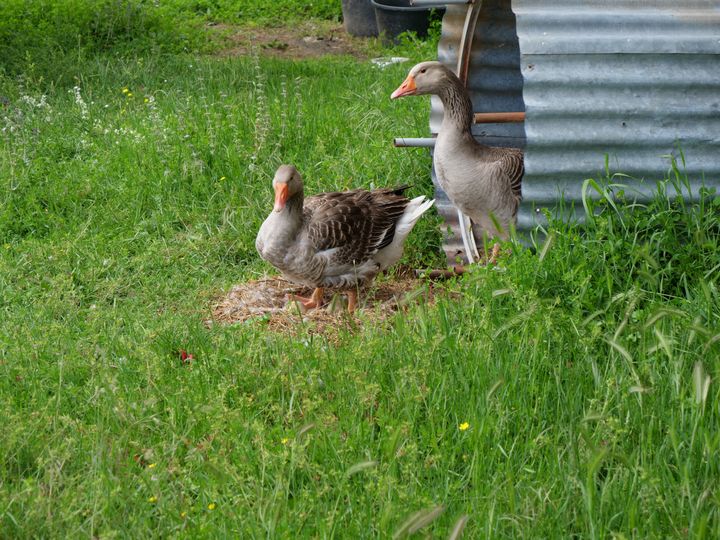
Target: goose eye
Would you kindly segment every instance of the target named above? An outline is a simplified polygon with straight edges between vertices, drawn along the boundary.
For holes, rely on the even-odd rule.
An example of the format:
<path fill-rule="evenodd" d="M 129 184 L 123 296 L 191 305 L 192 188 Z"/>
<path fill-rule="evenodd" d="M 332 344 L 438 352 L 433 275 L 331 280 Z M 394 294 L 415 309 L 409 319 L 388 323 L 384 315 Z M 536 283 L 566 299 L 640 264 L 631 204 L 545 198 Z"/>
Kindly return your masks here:
<path fill-rule="evenodd" d="M 420 70 L 420 73 L 426 73 L 427 69 L 425 68 L 424 68 Z"/>

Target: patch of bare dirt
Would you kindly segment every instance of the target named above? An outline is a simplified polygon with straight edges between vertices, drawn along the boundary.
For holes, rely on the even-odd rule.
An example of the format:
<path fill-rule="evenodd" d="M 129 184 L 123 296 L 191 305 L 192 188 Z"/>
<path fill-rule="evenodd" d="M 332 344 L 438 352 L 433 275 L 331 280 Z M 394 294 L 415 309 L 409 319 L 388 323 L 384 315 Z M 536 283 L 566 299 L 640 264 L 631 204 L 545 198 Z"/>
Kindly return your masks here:
<path fill-rule="evenodd" d="M 354 330 L 363 321 L 378 322 L 385 321 L 395 313 L 416 302 L 433 303 L 436 294 L 432 283 L 409 276 L 401 276 L 377 280 L 366 289 L 359 291 L 358 308 L 354 314 L 347 313 L 344 294 L 326 290 L 322 307 L 304 312 L 297 302 L 288 302 L 288 295 L 310 296 L 312 290 L 295 285 L 279 277 L 272 277 L 251 281 L 234 286 L 213 308 L 213 322 L 226 324 L 258 322 L 266 323 L 269 330 L 282 333 L 296 333 L 301 329 L 324 335 L 337 334 L 340 329 Z"/>
<path fill-rule="evenodd" d="M 361 58 L 367 57 L 369 48 L 368 40 L 351 36 L 345 30 L 341 24 L 335 23 L 320 24 L 309 22 L 297 26 L 272 28 L 236 27 L 225 25 L 218 25 L 214 28 L 226 36 L 229 46 L 219 52 L 219 56 L 234 56 L 258 54 L 297 59 L 319 57 L 329 55 L 349 55 Z"/>

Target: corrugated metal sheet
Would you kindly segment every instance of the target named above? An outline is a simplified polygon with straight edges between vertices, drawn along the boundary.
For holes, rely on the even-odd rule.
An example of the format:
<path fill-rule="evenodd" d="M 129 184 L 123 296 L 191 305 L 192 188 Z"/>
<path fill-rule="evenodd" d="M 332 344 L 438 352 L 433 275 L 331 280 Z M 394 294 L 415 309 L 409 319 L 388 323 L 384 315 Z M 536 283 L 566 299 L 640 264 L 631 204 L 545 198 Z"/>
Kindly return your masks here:
<path fill-rule="evenodd" d="M 537 0 L 515 0 L 512 5 L 516 15 L 521 54 L 527 135 L 523 200 L 518 226 L 522 231 L 532 228 L 538 208 L 553 206 L 562 191 L 565 200 L 580 206 L 581 185 L 584 178 L 602 173 L 605 153 L 609 156 L 611 169 L 638 178 L 629 181 L 638 192 L 648 194 L 654 189 L 654 182 L 642 183 L 638 179 L 658 180 L 664 176 L 669 167 L 668 154 L 676 154 L 679 144 L 686 157 L 687 172 L 696 193 L 704 176 L 708 184 L 720 184 L 720 2 L 618 1 L 611 3 L 592 1 L 554 2 L 552 8 Z"/>
<path fill-rule="evenodd" d="M 602 174 L 607 153 L 612 170 L 651 180 L 662 179 L 669 167 L 668 153 L 677 155 L 678 144 L 682 148 L 695 192 L 704 178 L 705 184 L 720 186 L 720 1 L 617 0 L 611 3 L 594 0 L 514 0 L 484 0 L 475 30 L 468 84 L 476 112 L 526 110 L 526 123 L 474 126 L 476 138 L 489 145 L 524 146 L 526 168 L 518 227 L 521 232 L 533 228 L 540 207 L 552 207 L 562 194 L 564 200 L 580 206 L 580 192 L 583 179 Z M 454 68 L 457 61 L 456 45 L 461 37 L 465 8 L 455 6 L 447 9 L 438 54 L 440 60 Z M 436 132 L 442 117 L 441 103 L 433 99 L 430 126 Z M 650 193 L 654 185 L 629 180 L 639 192 Z M 452 208 L 443 208 L 441 199 L 440 209 L 452 225 Z M 453 251 L 458 239 L 448 239 L 448 250 Z"/>

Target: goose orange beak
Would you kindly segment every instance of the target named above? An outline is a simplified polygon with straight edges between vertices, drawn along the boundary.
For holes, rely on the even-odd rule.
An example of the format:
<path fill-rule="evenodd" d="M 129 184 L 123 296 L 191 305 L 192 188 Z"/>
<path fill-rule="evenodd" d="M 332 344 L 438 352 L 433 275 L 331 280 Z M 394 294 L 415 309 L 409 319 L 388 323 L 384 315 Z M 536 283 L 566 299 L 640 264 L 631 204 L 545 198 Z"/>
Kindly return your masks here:
<path fill-rule="evenodd" d="M 288 198 L 289 190 L 287 183 L 279 183 L 274 186 L 275 194 L 274 211 L 278 212 L 282 211 L 285 207 Z"/>
<path fill-rule="evenodd" d="M 399 88 L 396 89 L 391 95 L 391 99 L 394 99 L 414 94 L 416 90 L 416 86 L 414 78 L 412 75 L 408 75 L 408 76 Z"/>

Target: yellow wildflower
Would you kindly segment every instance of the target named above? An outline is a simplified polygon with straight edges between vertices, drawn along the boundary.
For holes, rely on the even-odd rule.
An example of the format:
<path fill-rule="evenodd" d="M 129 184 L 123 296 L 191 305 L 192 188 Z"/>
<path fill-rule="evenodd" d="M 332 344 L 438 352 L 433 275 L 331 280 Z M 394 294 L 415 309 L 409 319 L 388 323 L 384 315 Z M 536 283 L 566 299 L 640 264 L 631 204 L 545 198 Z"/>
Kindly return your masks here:
<path fill-rule="evenodd" d="M 151 463 L 146 467 L 149 468 L 155 468 L 157 464 L 155 463 Z"/>
<path fill-rule="evenodd" d="M 210 510 L 214 510 L 216 508 L 216 504 L 215 503 L 212 503 L 208 504 L 208 509 Z"/>
<path fill-rule="evenodd" d="M 227 178 L 225 176 L 221 176 L 219 180 L 219 181 L 223 181 Z"/>
<path fill-rule="evenodd" d="M 468 422 L 462 422 L 458 427 L 459 430 L 462 431 L 466 431 L 470 426 Z"/>
<path fill-rule="evenodd" d="M 187 513 L 188 512 L 185 511 L 181 512 L 180 516 L 181 518 L 185 518 L 187 514 Z"/>
<path fill-rule="evenodd" d="M 285 445 L 289 442 L 289 438 L 286 437 L 281 439 L 281 444 Z"/>
<path fill-rule="evenodd" d="M 144 103 L 149 103 L 149 99 L 147 97 L 145 98 L 144 99 Z"/>
<path fill-rule="evenodd" d="M 156 503 L 158 499 L 157 498 L 156 496 L 152 496 L 148 498 L 148 502 L 151 503 Z"/>
<path fill-rule="evenodd" d="M 129 89 L 126 87 L 125 86 L 122 90 L 122 93 L 126 94 L 129 93 Z"/>
<path fill-rule="evenodd" d="M 127 97 L 131 97 L 133 96 L 132 92 L 128 92 L 126 93 Z"/>

